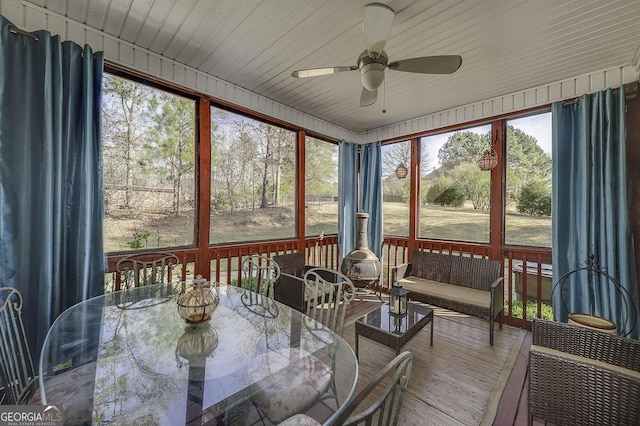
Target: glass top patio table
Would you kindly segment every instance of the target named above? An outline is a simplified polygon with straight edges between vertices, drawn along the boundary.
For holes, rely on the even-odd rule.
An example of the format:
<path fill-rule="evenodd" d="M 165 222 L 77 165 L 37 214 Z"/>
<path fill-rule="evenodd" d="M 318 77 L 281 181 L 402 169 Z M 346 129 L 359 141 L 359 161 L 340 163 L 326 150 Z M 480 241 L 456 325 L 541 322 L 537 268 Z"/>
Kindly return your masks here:
<path fill-rule="evenodd" d="M 337 399 L 317 403 L 310 409 L 301 409 L 320 422 L 330 425 L 353 395 L 358 375 L 358 364 L 353 350 L 340 336 L 299 312 L 273 300 L 231 285 L 217 285 L 220 301 L 209 322 L 195 326 L 189 325 L 179 316 L 176 303 L 180 286 L 163 284 L 120 291 L 92 298 L 71 307 L 58 317 L 46 336 L 39 363 L 39 381 L 43 404 L 60 406 L 66 424 L 94 423 L 174 425 L 185 424 L 254 424 L 273 424 L 258 409 L 253 399 L 264 384 L 277 379 L 287 369 L 295 368 L 302 359 L 320 360 L 330 371 Z M 89 382 L 79 400 L 68 401 L 68 386 L 79 385 L 84 381 Z M 65 388 L 60 377 L 70 377 Z"/>

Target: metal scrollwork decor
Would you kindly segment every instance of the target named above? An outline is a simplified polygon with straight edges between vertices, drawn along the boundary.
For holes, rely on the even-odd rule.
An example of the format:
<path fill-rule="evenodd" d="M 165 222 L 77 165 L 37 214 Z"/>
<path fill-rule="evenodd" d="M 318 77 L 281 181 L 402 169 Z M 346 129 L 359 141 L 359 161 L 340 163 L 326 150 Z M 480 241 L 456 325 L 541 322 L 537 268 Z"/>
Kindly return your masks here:
<path fill-rule="evenodd" d="M 636 321 L 637 313 L 631 296 L 627 290 L 622 286 L 618 280 L 609 274 L 606 267 L 600 267 L 592 252 L 586 261 L 584 266 L 579 264 L 577 268 L 564 274 L 553 287 L 552 295 L 556 295 L 556 287 L 560 293 L 560 296 L 563 309 L 569 314 L 569 318 L 580 325 L 585 325 L 605 331 L 610 330 L 619 334 L 626 329 L 631 317 L 633 321 L 633 323 L 628 332 L 622 335 L 627 336 L 632 332 L 636 325 Z M 620 296 L 625 308 L 625 318 L 623 324 L 619 327 L 612 321 L 608 319 L 596 316 L 593 312 L 589 313 L 584 313 L 570 312 L 564 299 L 563 288 L 569 277 L 586 272 L 591 279 L 587 281 L 587 285 L 595 285 L 598 281 L 596 276 L 600 276 L 606 278 Z M 595 303 L 591 299 L 590 303 Z"/>

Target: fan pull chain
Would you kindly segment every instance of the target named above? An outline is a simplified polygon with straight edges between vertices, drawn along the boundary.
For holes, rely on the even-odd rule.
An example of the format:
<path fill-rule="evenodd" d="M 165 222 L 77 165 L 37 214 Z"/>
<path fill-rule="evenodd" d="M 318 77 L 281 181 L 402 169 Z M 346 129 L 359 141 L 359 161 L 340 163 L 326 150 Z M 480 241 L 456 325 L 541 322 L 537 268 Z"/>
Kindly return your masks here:
<path fill-rule="evenodd" d="M 383 106 L 382 113 L 385 114 L 386 112 L 386 79 L 384 79 L 383 82 Z"/>

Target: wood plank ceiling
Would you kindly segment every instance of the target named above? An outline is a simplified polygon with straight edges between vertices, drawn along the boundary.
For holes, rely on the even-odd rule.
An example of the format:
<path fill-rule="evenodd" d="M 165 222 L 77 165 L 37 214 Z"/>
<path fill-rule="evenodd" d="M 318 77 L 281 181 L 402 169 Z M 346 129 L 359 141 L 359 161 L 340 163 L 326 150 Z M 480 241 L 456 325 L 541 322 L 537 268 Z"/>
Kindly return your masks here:
<path fill-rule="evenodd" d="M 638 69 L 640 45 L 640 1 L 629 0 L 384 0 L 396 13 L 391 34 L 385 49 L 392 60 L 420 56 L 456 54 L 463 57 L 462 67 L 453 75 L 422 75 L 388 70 L 376 104 L 359 108 L 360 78 L 358 71 L 305 79 L 291 78 L 292 70 L 317 67 L 355 65 L 357 57 L 365 49 L 362 31 L 363 8 L 368 0 L 263 0 L 257 1 L 215 0 L 23 0 L 52 12 L 159 54 L 311 115 L 356 132 L 361 132 L 424 115 L 607 68 L 632 64 Z"/>

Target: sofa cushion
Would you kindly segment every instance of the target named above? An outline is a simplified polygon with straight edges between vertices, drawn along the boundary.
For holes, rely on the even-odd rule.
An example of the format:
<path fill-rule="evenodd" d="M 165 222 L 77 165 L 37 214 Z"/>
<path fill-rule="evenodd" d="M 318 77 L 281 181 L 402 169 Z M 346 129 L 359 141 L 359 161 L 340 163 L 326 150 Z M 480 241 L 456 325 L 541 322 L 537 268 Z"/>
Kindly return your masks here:
<path fill-rule="evenodd" d="M 486 308 L 490 308 L 491 304 L 491 292 L 448 284 L 412 276 L 408 276 L 398 281 L 406 290 L 427 295 L 434 297 L 450 300 L 470 305 Z"/>
<path fill-rule="evenodd" d="M 325 294 L 329 294 L 333 289 L 333 285 L 325 285 L 319 284 L 321 285 L 311 287 L 306 284 L 305 289 L 304 298 L 305 302 L 319 297 L 321 297 L 323 290 Z"/>

